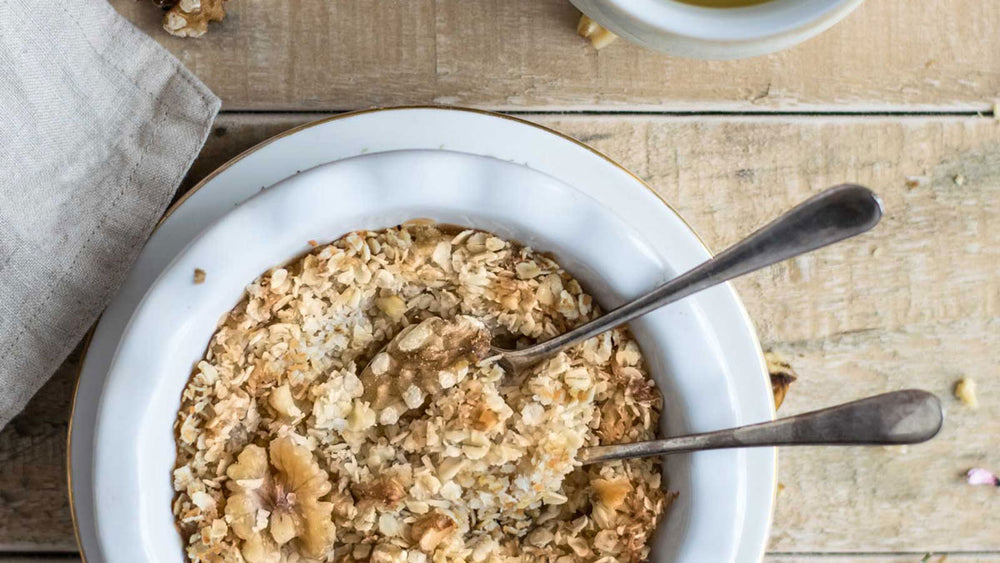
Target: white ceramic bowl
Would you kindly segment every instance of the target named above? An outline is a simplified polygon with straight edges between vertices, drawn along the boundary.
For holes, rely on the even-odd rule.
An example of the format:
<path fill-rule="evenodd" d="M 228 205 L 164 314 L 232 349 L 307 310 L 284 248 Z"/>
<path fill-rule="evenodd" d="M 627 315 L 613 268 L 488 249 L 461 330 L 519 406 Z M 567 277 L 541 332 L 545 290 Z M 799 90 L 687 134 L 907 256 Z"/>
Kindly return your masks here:
<path fill-rule="evenodd" d="M 624 175 L 610 182 L 579 181 L 588 188 L 572 187 L 527 167 L 490 158 L 440 151 L 400 151 L 348 159 L 300 174 L 248 200 L 196 238 L 152 285 L 127 326 L 109 372 L 97 415 L 93 464 L 93 510 L 99 552 L 88 551 L 88 561 L 182 561 L 181 546 L 170 515 L 170 474 L 174 453 L 172 422 L 190 368 L 204 350 L 218 318 L 239 299 L 243 286 L 262 272 L 306 250 L 304 240 L 331 240 L 352 229 L 385 227 L 416 216 L 483 227 L 556 253 L 564 265 L 585 283 L 605 306 L 612 306 L 701 261 L 709 254 L 681 219 L 639 183 Z M 632 325 L 666 399 L 665 431 L 672 433 L 707 430 L 773 418 L 769 386 L 752 326 L 731 289 L 723 285 L 648 316 Z M 670 457 L 667 466 L 671 487 L 682 494 L 657 535 L 657 561 L 749 561 L 759 559 L 766 540 L 774 489 L 775 462 L 773 449 L 720 451 Z M 399 111 L 411 120 L 432 119 L 480 121 L 497 118 L 429 109 Z M 191 284 L 194 267 L 208 271 L 206 284 Z M 602 164 L 594 162 L 590 177 L 601 177 Z M 370 119 L 392 119 L 385 112 Z M 584 159 L 577 169 L 589 169 Z"/>
<path fill-rule="evenodd" d="M 583 12 L 606 28 L 624 38 L 649 48 L 679 56 L 703 59 L 739 59 L 770 53 L 790 47 L 814 36 L 834 25 L 861 4 L 864 0 L 773 0 L 760 4 L 737 8 L 716 8 L 697 6 L 670 0 L 570 0 Z"/>

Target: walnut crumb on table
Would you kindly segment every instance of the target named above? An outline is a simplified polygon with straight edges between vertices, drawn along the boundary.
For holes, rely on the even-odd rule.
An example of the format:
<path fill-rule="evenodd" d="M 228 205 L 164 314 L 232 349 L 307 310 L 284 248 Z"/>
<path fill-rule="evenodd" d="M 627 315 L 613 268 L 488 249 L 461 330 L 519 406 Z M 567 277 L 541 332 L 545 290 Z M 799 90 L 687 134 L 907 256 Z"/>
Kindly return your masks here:
<path fill-rule="evenodd" d="M 214 21 L 220 22 L 226 17 L 224 6 L 226 0 L 153 0 L 154 4 L 168 10 L 163 19 L 163 29 L 172 35 L 180 37 L 200 37 L 208 31 L 208 23 Z"/>
<path fill-rule="evenodd" d="M 205 282 L 206 278 L 206 272 L 199 268 L 195 268 L 194 273 L 193 280 L 195 284 L 201 284 Z"/>
<path fill-rule="evenodd" d="M 770 376 L 776 411 L 782 405 L 788 389 L 791 383 L 797 380 L 797 375 L 790 363 L 775 352 L 771 351 L 765 353 L 765 358 L 768 371 Z"/>
<path fill-rule="evenodd" d="M 595 49 L 599 50 L 609 45 L 617 39 L 616 35 L 605 28 L 585 15 L 581 15 L 577 28 L 578 35 L 589 40 Z"/>
<path fill-rule="evenodd" d="M 954 395 L 965 405 L 973 409 L 978 408 L 978 399 L 976 393 L 976 384 L 974 380 L 968 377 L 964 377 L 957 381 L 954 387 Z"/>

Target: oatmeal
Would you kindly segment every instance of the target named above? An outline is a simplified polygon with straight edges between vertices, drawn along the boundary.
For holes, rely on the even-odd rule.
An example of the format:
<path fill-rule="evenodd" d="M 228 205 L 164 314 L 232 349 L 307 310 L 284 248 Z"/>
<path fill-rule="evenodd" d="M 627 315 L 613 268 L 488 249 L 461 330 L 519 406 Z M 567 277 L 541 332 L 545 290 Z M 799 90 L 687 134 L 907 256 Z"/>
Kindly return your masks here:
<path fill-rule="evenodd" d="M 184 391 L 176 426 L 178 457 L 172 480 L 177 493 L 172 508 L 192 562 L 368 561 L 375 562 L 528 561 L 641 561 L 649 558 L 648 540 L 670 501 L 657 459 L 635 459 L 581 467 L 575 456 L 582 447 L 654 438 L 662 398 L 646 371 L 639 348 L 626 330 L 614 330 L 586 341 L 520 374 L 506 373 L 489 353 L 490 335 L 521 346 L 556 336 L 600 314 L 578 283 L 548 257 L 481 231 L 451 231 L 435 226 L 413 225 L 373 232 L 355 232 L 312 252 L 288 267 L 273 269 L 247 287 L 247 296 L 222 321 Z"/>

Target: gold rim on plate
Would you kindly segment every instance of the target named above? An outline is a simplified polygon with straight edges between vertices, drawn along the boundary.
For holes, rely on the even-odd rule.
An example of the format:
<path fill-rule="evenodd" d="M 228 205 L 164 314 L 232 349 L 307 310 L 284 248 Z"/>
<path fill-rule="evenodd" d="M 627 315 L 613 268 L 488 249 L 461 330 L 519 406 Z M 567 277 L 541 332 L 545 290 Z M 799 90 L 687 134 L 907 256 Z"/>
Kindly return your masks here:
<path fill-rule="evenodd" d="M 644 180 L 631 171 L 600 151 L 570 136 L 545 126 L 514 116 L 480 109 L 448 106 L 424 105 L 408 105 L 365 109 L 346 112 L 296 126 L 269 138 L 243 151 L 210 173 L 184 194 L 166 210 L 154 228 L 153 233 L 184 203 L 211 180 L 244 158 L 276 141 L 304 130 L 333 121 L 378 112 L 406 110 L 444 110 L 478 114 L 508 120 L 552 134 L 587 150 L 627 174 L 661 201 L 688 229 L 708 254 L 714 256 L 710 248 L 681 214 Z M 78 550 L 83 563 L 87 561 L 81 540 L 73 497 L 72 474 L 72 430 L 82 370 L 94 332 L 92 327 L 85 337 L 72 398 L 67 434 L 66 457 L 68 495 L 71 519 Z M 755 330 L 750 330 L 762 367 L 766 365 L 758 336 Z M 772 514 L 777 492 L 777 449 L 774 458 L 774 493 L 772 499 Z M 743 316 L 753 326 L 751 319 L 742 302 L 737 298 L 737 303 Z M 765 368 L 765 388 L 771 388 Z M 776 418 L 772 402 L 771 419 Z"/>

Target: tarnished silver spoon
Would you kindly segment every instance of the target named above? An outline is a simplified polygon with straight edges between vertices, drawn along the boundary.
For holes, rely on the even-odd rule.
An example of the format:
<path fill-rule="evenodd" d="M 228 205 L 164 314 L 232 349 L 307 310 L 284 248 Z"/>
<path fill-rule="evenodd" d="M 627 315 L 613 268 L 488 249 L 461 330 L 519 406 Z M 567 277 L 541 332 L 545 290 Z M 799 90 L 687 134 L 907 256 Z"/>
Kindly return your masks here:
<path fill-rule="evenodd" d="M 804 445 L 889 445 L 912 444 L 927 441 L 937 434 L 943 424 L 943 414 L 939 399 L 929 392 L 911 389 L 887 393 L 824 409 L 764 423 L 717 431 L 641 442 L 590 447 L 581 449 L 577 457 L 584 465 L 615 460 L 717 449 L 747 447 Z"/>
<path fill-rule="evenodd" d="M 844 184 L 829 188 L 802 203 L 709 260 L 659 286 L 648 293 L 570 331 L 540 343 L 518 350 L 513 350 L 492 346 L 491 355 L 500 355 L 502 364 L 516 372 L 535 364 L 567 348 L 690 295 L 740 276 L 868 231 L 878 223 L 882 215 L 881 203 L 873 191 L 858 185 Z"/>
<path fill-rule="evenodd" d="M 439 373 L 487 356 L 496 357 L 508 373 L 517 373 L 567 348 L 697 292 L 765 267 L 868 231 L 878 223 L 882 215 L 881 203 L 873 192 L 859 185 L 843 184 L 828 189 L 807 200 L 716 256 L 632 301 L 570 331 L 543 342 L 518 350 L 508 349 L 494 345 L 488 328 L 479 320 L 460 316 L 451 320 L 433 319 L 405 328 L 368 363 L 361 375 L 366 399 L 378 410 L 391 407 L 385 419 L 392 420 L 395 412 L 407 410 L 402 394 L 414 386 L 424 394 L 412 397 L 411 404 L 419 404 L 425 395 L 433 396 L 440 388 Z"/>

